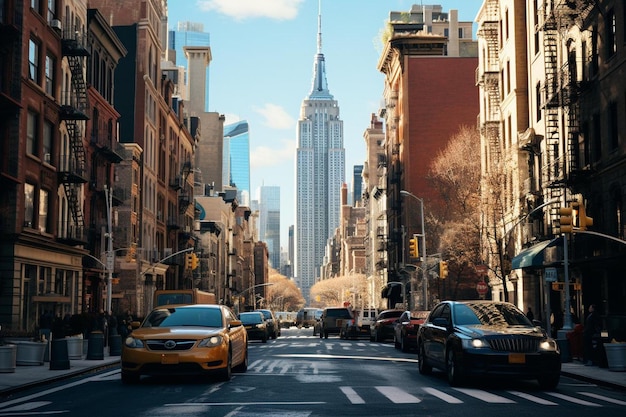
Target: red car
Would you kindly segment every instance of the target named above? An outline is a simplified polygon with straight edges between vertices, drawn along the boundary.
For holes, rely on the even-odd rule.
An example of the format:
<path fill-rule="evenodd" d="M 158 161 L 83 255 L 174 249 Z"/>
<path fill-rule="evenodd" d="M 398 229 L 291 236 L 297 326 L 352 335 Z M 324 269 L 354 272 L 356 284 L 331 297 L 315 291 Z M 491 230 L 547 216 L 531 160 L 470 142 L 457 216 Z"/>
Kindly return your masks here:
<path fill-rule="evenodd" d="M 382 311 L 376 318 L 374 322 L 370 327 L 370 341 L 375 342 L 381 342 L 394 337 L 394 325 L 396 321 L 402 314 L 404 310 L 391 309 Z"/>
<path fill-rule="evenodd" d="M 417 333 L 420 325 L 425 322 L 426 318 L 428 317 L 429 311 L 405 311 L 396 321 L 394 324 L 394 342 L 395 348 L 400 349 L 404 352 L 407 352 L 411 349 L 417 349 Z"/>

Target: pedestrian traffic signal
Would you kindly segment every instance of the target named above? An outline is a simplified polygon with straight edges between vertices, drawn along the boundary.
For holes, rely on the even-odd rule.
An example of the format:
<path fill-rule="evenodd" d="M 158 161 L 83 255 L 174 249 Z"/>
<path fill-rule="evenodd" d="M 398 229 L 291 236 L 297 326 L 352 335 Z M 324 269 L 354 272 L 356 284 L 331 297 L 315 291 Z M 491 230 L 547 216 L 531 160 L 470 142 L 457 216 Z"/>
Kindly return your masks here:
<path fill-rule="evenodd" d="M 195 253 L 191 253 L 191 261 L 190 268 L 191 270 L 195 270 L 198 266 L 199 259 Z"/>
<path fill-rule="evenodd" d="M 413 238 L 409 239 L 409 256 L 412 258 L 419 258 L 419 251 L 417 239 L 414 236 Z"/>
<path fill-rule="evenodd" d="M 447 261 L 440 261 L 439 264 L 439 277 L 442 279 L 444 279 L 448 277 L 448 265 Z"/>
<path fill-rule="evenodd" d="M 192 269 L 193 259 L 193 253 L 187 253 L 185 256 L 185 269 L 191 270 Z"/>

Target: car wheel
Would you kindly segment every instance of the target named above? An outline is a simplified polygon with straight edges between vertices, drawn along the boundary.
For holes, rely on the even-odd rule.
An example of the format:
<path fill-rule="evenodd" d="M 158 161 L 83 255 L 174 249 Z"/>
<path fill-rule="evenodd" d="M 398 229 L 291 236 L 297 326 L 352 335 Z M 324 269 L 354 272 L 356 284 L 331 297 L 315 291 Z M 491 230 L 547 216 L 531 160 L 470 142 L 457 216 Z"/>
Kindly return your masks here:
<path fill-rule="evenodd" d="M 138 383 L 140 379 L 140 375 L 135 373 L 131 373 L 122 371 L 121 376 L 121 380 L 123 384 L 134 384 Z"/>
<path fill-rule="evenodd" d="M 462 372 L 459 364 L 457 355 L 455 351 L 450 347 L 447 352 L 446 357 L 446 372 L 449 384 L 452 386 L 457 386 L 461 385 L 462 381 Z"/>
<path fill-rule="evenodd" d="M 428 364 L 425 353 L 425 350 L 423 346 L 424 345 L 420 345 L 418 349 L 418 369 L 421 375 L 428 375 L 432 373 L 432 367 Z"/>
<path fill-rule="evenodd" d="M 247 343 L 244 349 L 244 357 L 242 363 L 233 368 L 234 371 L 240 373 L 244 373 L 247 371 L 248 367 L 248 350 Z"/>
<path fill-rule="evenodd" d="M 407 353 L 405 352 L 409 352 L 409 346 L 405 337 L 402 337 L 401 341 L 400 346 L 401 351 Z"/>
<path fill-rule="evenodd" d="M 221 381 L 229 381 L 232 377 L 232 353 L 229 349 L 227 361 L 225 368 L 221 369 L 218 374 L 218 379 Z"/>
<path fill-rule="evenodd" d="M 267 337 L 265 334 L 262 338 L 262 343 L 267 343 L 268 338 Z"/>
<path fill-rule="evenodd" d="M 560 374 L 558 373 L 556 374 L 550 374 L 542 375 L 538 377 L 538 381 L 541 389 L 546 390 L 554 390 L 557 386 L 559 382 L 560 378 Z"/>
<path fill-rule="evenodd" d="M 375 340 L 375 339 L 374 335 L 370 332 L 370 342 L 374 342 Z"/>
<path fill-rule="evenodd" d="M 401 343 L 398 340 L 396 335 L 394 333 L 394 346 L 396 349 L 400 349 L 400 347 Z"/>

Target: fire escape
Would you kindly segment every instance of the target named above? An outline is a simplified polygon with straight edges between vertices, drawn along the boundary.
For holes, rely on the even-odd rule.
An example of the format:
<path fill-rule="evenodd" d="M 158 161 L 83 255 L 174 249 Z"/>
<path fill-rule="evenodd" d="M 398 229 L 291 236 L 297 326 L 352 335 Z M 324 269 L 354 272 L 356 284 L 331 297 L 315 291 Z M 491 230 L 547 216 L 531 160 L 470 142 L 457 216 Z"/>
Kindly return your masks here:
<path fill-rule="evenodd" d="M 89 55 L 86 45 L 86 36 L 83 32 L 72 27 L 68 23 L 62 33 L 62 53 L 67 59 L 71 74 L 71 91 L 65 91 L 63 95 L 60 115 L 66 126 L 69 142 L 70 155 L 61 155 L 59 166 L 59 180 L 63 185 L 74 225 L 68 225 L 66 238 L 76 244 L 84 243 L 86 238 L 84 220 L 82 208 L 82 185 L 87 182 L 86 173 L 86 154 L 84 145 L 82 128 L 85 120 L 89 119 L 87 113 L 89 104 L 84 73 L 85 63 L 85 57 Z"/>
<path fill-rule="evenodd" d="M 499 0 L 489 0 L 486 4 L 486 18 L 478 32 L 478 36 L 483 38 L 487 45 L 483 74 L 477 74 L 477 84 L 482 86 L 486 100 L 484 116 L 484 121 L 481 127 L 481 133 L 486 139 L 490 156 L 489 160 L 496 163 L 501 162 L 500 123 L 501 125 L 500 105 L 499 52 Z"/>
<path fill-rule="evenodd" d="M 544 92 L 545 102 L 544 107 L 545 123 L 546 156 L 542 170 L 542 183 L 546 185 L 547 201 L 561 200 L 564 196 L 568 182 L 568 176 L 578 170 L 578 146 L 579 124 L 578 120 L 579 108 L 579 85 L 576 70 L 576 55 L 565 50 L 561 42 L 561 36 L 565 34 L 576 24 L 580 26 L 593 7 L 595 2 L 590 0 L 555 1 L 551 9 L 547 5 L 543 11 L 544 24 L 538 26 L 538 30 L 543 30 L 544 34 L 543 38 L 545 73 Z M 558 212 L 553 210 L 551 220 L 551 224 L 558 224 Z M 567 138 L 565 150 L 567 153 L 563 155 L 561 138 Z M 560 59 L 559 54 L 561 50 L 568 54 Z"/>

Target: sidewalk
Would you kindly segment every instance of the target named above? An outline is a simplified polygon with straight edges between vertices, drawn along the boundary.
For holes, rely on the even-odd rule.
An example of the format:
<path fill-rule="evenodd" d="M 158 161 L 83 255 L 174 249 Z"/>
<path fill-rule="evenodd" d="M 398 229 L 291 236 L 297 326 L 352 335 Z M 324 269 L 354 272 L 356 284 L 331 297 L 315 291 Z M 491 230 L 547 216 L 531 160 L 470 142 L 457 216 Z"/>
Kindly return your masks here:
<path fill-rule="evenodd" d="M 104 358 L 100 360 L 89 360 L 85 359 L 75 360 L 70 360 L 70 369 L 62 370 L 50 370 L 48 362 L 38 366 L 17 366 L 15 373 L 0 373 L 0 399 L 18 391 L 60 380 L 92 371 L 118 366 L 120 361 L 120 356 L 110 356 L 105 348 Z M 626 372 L 617 372 L 595 366 L 585 366 L 579 361 L 562 363 L 562 376 L 578 379 L 599 385 L 626 391 Z"/>
<path fill-rule="evenodd" d="M 15 372 L 11 373 L 0 373 L 0 400 L 4 397 L 16 392 L 82 374 L 119 365 L 120 361 L 120 356 L 109 356 L 108 348 L 104 348 L 104 358 L 100 359 L 87 360 L 83 354 L 83 359 L 70 359 L 70 368 L 63 370 L 50 370 L 50 363 L 45 361 L 43 365 L 32 365 L 16 366 Z"/>

